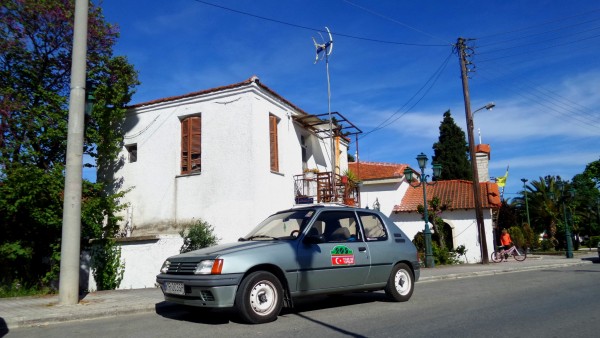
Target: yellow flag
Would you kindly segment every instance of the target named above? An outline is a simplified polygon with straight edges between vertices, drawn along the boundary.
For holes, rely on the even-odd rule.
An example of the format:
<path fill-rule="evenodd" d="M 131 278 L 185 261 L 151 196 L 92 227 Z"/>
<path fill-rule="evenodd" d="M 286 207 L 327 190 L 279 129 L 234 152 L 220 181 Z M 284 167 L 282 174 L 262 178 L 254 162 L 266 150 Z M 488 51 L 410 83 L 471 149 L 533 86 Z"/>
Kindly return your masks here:
<path fill-rule="evenodd" d="M 507 170 L 504 176 L 496 178 L 496 182 L 499 187 L 504 187 L 506 185 L 506 181 L 508 176 L 508 167 Z"/>

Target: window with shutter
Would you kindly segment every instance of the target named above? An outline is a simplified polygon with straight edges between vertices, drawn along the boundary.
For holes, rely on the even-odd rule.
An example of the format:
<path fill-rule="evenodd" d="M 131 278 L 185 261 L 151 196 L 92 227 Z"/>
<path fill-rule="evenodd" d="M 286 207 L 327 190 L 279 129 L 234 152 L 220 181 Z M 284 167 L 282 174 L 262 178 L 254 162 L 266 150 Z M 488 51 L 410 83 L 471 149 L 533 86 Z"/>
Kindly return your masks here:
<path fill-rule="evenodd" d="M 188 117 L 181 121 L 181 174 L 186 174 L 194 172 L 199 172 L 201 169 L 201 117 L 194 116 L 192 117 Z"/>
<path fill-rule="evenodd" d="M 278 146 L 277 123 L 278 125 L 277 117 L 273 115 L 269 115 L 269 119 L 270 141 L 270 167 L 271 171 L 279 172 L 278 153 Z"/>

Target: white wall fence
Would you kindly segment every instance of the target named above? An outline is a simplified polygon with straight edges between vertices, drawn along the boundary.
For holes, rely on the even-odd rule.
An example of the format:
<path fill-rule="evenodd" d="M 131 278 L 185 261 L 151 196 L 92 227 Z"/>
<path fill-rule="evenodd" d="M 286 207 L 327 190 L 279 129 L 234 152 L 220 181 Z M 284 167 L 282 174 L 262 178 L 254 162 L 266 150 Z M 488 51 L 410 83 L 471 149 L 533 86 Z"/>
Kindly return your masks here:
<path fill-rule="evenodd" d="M 156 236 L 132 237 L 117 239 L 117 244 L 121 249 L 121 260 L 125 265 L 125 267 L 123 279 L 118 289 L 127 289 L 150 288 L 156 287 L 155 283 L 155 279 L 165 259 L 171 256 L 178 254 L 183 242 L 182 236 L 176 235 L 158 235 Z M 97 290 L 96 282 L 89 268 L 90 256 L 88 252 L 84 252 L 81 257 L 80 284 L 80 289 L 92 292 Z"/>

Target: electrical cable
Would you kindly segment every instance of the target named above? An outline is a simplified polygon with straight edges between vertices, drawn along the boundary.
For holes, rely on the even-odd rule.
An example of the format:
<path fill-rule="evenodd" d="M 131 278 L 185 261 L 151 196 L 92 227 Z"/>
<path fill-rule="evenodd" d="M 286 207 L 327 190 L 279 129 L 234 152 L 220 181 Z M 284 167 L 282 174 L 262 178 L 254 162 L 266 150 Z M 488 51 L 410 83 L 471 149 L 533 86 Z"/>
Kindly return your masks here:
<path fill-rule="evenodd" d="M 438 68 L 429 78 L 420 89 L 416 91 L 411 98 L 398 109 L 391 115 L 382 122 L 376 127 L 371 130 L 360 135 L 358 139 L 361 139 L 372 133 L 382 129 L 397 121 L 399 119 L 405 115 L 415 107 L 428 93 L 434 86 L 441 75 L 443 71 L 446 67 L 450 59 L 454 52 L 452 51 L 446 58 Z M 394 119 L 390 121 L 391 118 L 396 115 L 418 95 L 422 91 L 429 85 L 430 84 L 426 91 L 423 94 L 417 101 L 399 116 Z M 389 123 L 385 123 L 389 121 Z"/>
<path fill-rule="evenodd" d="M 305 26 L 284 21 L 276 19 L 269 18 L 262 16 L 242 11 L 219 5 L 211 3 L 201 0 L 193 0 L 193 1 L 225 10 L 259 19 L 272 22 L 297 28 L 325 33 L 329 33 L 321 29 L 317 29 Z M 362 37 L 336 32 L 331 33 L 337 36 L 360 40 L 373 42 L 380 43 L 398 45 L 412 46 L 425 47 L 447 47 L 447 45 L 427 44 L 409 43 L 405 42 L 391 41 Z"/>

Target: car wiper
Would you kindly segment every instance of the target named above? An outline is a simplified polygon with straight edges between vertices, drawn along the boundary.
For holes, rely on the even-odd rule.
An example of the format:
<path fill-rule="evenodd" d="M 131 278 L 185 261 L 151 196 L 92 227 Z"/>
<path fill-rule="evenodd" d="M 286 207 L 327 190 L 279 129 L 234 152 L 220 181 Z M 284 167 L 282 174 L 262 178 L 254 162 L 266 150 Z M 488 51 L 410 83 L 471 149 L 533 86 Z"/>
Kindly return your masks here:
<path fill-rule="evenodd" d="M 271 236 L 265 235 L 255 235 L 247 238 L 246 240 L 251 240 L 261 238 L 266 239 L 279 240 L 279 238 Z"/>

